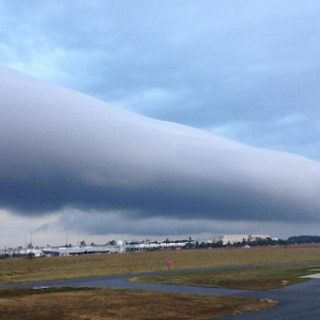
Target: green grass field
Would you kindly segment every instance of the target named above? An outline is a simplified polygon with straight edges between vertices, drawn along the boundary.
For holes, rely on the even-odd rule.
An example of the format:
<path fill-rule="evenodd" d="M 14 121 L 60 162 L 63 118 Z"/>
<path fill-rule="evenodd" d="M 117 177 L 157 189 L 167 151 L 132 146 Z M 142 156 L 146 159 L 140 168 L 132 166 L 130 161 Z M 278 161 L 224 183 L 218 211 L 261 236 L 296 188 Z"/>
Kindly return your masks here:
<path fill-rule="evenodd" d="M 0 283 L 8 283 L 39 280 L 57 279 L 61 279 L 90 276 L 108 275 L 135 272 L 153 271 L 166 270 L 164 263 L 165 259 L 170 258 L 173 260 L 172 270 L 196 268 L 202 268 L 216 266 L 239 265 L 266 265 L 274 263 L 284 263 L 312 261 L 320 261 L 320 248 L 309 248 L 291 247 L 287 248 L 279 247 L 264 247 L 260 248 L 243 249 L 241 248 L 224 249 L 184 250 L 162 251 L 118 254 L 94 255 L 49 258 L 29 259 L 21 258 L 0 260 Z"/>

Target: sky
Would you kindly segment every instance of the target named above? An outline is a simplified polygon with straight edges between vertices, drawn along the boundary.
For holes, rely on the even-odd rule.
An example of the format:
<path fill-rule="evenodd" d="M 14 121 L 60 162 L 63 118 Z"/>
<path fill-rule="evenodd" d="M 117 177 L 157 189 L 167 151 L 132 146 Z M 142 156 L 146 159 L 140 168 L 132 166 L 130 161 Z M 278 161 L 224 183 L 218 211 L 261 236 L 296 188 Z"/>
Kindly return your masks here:
<path fill-rule="evenodd" d="M 133 239 L 194 236 L 199 237 L 228 233 L 264 233 L 283 237 L 299 233 L 318 234 L 320 131 L 317 121 L 320 115 L 319 102 L 320 4 L 316 1 L 98 1 L 28 1 L 27 5 L 17 1 L 0 1 L 1 126 L 0 147 L 2 151 L 0 185 L 0 246 L 24 244 L 32 231 L 34 242 L 41 244 L 63 242 L 65 232 L 74 243 L 84 238 L 102 242 L 112 238 Z M 11 87 L 20 85 L 17 96 Z M 14 69 L 33 78 L 16 73 L 6 67 Z M 86 94 L 79 95 L 62 87 Z M 72 106 L 64 101 L 76 101 Z"/>

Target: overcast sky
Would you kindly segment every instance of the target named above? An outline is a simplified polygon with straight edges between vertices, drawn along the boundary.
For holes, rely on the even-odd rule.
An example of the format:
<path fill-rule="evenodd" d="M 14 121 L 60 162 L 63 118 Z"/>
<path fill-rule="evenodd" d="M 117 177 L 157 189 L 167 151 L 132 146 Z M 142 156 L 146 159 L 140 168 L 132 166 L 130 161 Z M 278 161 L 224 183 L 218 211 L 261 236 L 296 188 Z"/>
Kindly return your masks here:
<path fill-rule="evenodd" d="M 2 176 L 0 246 L 23 243 L 26 234 L 37 229 L 40 242 L 52 241 L 56 234 L 61 235 L 67 229 L 77 237 L 97 239 L 113 237 L 143 237 L 215 234 L 260 232 L 283 236 L 293 233 L 317 233 L 317 182 L 320 153 L 319 101 L 320 59 L 320 4 L 316 1 L 120 1 L 30 1 L 26 4 L 11 0 L 0 2 L 0 63 L 48 82 L 79 91 L 113 105 L 156 119 L 177 123 L 204 130 L 201 134 L 190 128 L 177 130 L 189 131 L 204 143 L 199 146 L 195 141 L 179 140 L 179 153 L 174 147 L 176 140 L 170 138 L 166 123 L 156 123 L 164 132 L 162 136 L 152 132 L 144 142 L 143 132 L 136 132 L 139 142 L 133 147 L 122 145 L 118 153 L 149 150 L 154 162 L 144 171 L 138 170 L 145 159 L 139 159 L 129 165 L 114 157 L 114 180 L 120 179 L 119 171 L 142 173 L 150 180 L 138 191 L 127 193 L 126 202 L 113 189 L 114 197 L 102 205 L 94 193 L 80 205 L 77 196 L 88 191 L 86 184 L 79 186 L 79 194 L 59 199 L 53 205 L 45 194 L 62 183 L 58 178 L 49 181 L 41 199 L 35 199 L 31 207 L 27 192 L 20 195 L 16 176 Z M 216 174 L 201 182 L 202 173 L 195 164 L 202 163 L 202 170 L 216 164 L 215 151 L 222 149 L 241 149 L 232 159 L 228 159 L 223 172 L 225 189 L 220 191 L 221 197 L 204 194 L 204 187 L 216 188 Z M 15 117 L 5 107 L 1 100 L 2 120 L 9 124 L 0 140 L 3 151 L 10 144 L 13 149 L 30 142 L 13 137 L 23 120 L 8 122 L 3 115 Z M 151 147 L 158 142 L 163 139 L 162 149 L 174 156 L 175 163 L 163 169 L 158 163 L 162 152 Z M 85 157 L 67 172 L 72 181 L 66 188 L 76 185 L 84 163 L 98 160 Z M 240 178 L 248 175 L 253 187 L 257 181 L 262 193 L 251 198 L 249 190 L 238 184 Z M 38 132 L 30 132 L 30 140 L 41 131 L 44 146 L 46 139 L 61 139 L 55 135 L 58 127 L 44 127 Z M 71 108 L 63 113 L 65 131 L 79 111 Z M 151 194 L 147 200 L 140 198 L 150 190 L 151 179 L 159 200 L 156 207 Z M 286 182 L 282 197 L 278 197 L 279 189 L 269 186 L 277 179 Z M 193 154 L 209 144 L 211 151 L 199 158 Z M 149 177 L 155 166 L 161 171 L 162 181 Z M 207 133 L 217 134 L 240 143 L 222 140 L 214 134 L 212 142 L 207 142 Z M 61 172 L 61 162 L 50 161 L 52 172 Z M 288 152 L 298 155 L 293 156 L 255 149 L 251 147 Z M 37 156 L 32 160 L 47 156 L 46 149 L 36 149 Z M 260 165 L 244 166 L 248 159 L 258 159 Z M 152 120 L 141 117 L 137 126 L 143 127 Z M 9 181 L 17 183 L 10 192 L 3 188 Z M 290 202 L 287 197 L 302 195 L 298 203 Z M 75 150 L 71 150 L 68 160 L 71 164 L 77 154 Z M 275 204 L 272 209 L 266 205 L 271 196 Z M 33 111 L 38 121 L 43 120 L 37 109 Z M 195 189 L 190 188 L 195 176 L 198 184 Z M 32 176 L 31 168 L 26 173 L 21 169 L 26 178 Z M 20 159 L 28 159 L 29 154 L 19 154 Z M 245 209 L 239 209 L 240 197 L 243 201 Z M 64 154 L 62 146 L 54 156 Z M 173 199 L 166 208 L 170 191 Z M 102 168 L 97 174 L 110 174 Z M 80 145 L 81 135 L 80 130 L 76 135 Z M 302 189 L 307 190 L 311 196 L 301 193 Z M 101 150 L 100 160 L 106 156 Z M 255 208 L 263 204 L 260 212 Z M 19 153 L 27 149 L 19 147 Z M 80 116 L 73 121 L 82 121 Z"/>

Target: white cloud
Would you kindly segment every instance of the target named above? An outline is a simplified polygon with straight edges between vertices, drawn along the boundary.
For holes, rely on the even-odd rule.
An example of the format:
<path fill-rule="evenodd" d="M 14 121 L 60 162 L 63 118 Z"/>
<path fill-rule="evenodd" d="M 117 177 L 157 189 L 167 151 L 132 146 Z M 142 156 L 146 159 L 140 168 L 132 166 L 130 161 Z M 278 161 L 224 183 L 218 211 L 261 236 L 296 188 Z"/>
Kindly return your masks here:
<path fill-rule="evenodd" d="M 130 215 L 142 217 L 166 216 L 173 218 L 194 219 L 272 221 L 307 221 L 319 219 L 320 202 L 318 197 L 320 170 L 319 164 L 299 156 L 249 147 L 194 128 L 148 118 L 112 107 L 84 95 L 45 84 L 6 69 L 1 69 L 1 92 L 3 102 L 0 135 L 1 164 L 0 169 L 0 204 L 5 208 L 28 214 L 41 214 L 69 207 L 91 210 L 123 210 Z"/>

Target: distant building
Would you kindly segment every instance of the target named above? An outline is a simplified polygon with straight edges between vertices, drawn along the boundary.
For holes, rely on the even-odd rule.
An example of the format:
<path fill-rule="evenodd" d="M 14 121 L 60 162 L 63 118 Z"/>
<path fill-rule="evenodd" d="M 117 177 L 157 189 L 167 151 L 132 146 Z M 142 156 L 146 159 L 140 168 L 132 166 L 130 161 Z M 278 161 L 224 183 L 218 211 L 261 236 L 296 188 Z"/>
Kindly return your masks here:
<path fill-rule="evenodd" d="M 254 235 L 249 235 L 249 241 L 251 241 L 264 240 L 269 238 L 271 239 L 270 235 L 262 234 L 256 234 Z"/>
<path fill-rule="evenodd" d="M 121 247 L 120 245 L 110 246 L 112 245 L 104 246 L 86 246 L 64 247 L 53 247 L 43 248 L 42 251 L 45 256 L 66 256 L 75 255 L 92 254 L 113 253 L 119 253 L 123 252 L 123 247 L 121 242 Z"/>
<path fill-rule="evenodd" d="M 240 235 L 224 235 L 221 240 L 222 240 L 223 244 L 224 245 L 236 243 L 244 241 L 248 241 L 249 237 L 249 235 L 245 235 L 244 234 Z"/>
<path fill-rule="evenodd" d="M 253 235 L 249 235 L 243 234 L 241 235 L 224 235 L 221 240 L 222 240 L 223 244 L 224 245 L 237 243 L 245 241 L 252 241 L 263 240 L 271 237 L 268 235 L 263 234 L 257 235 L 259 234 Z"/>
<path fill-rule="evenodd" d="M 186 246 L 188 242 L 165 242 L 157 243 L 153 242 L 143 243 L 138 242 L 136 243 L 125 244 L 125 250 L 128 251 L 150 250 L 163 249 L 177 249 L 181 248 L 186 247 Z"/>

